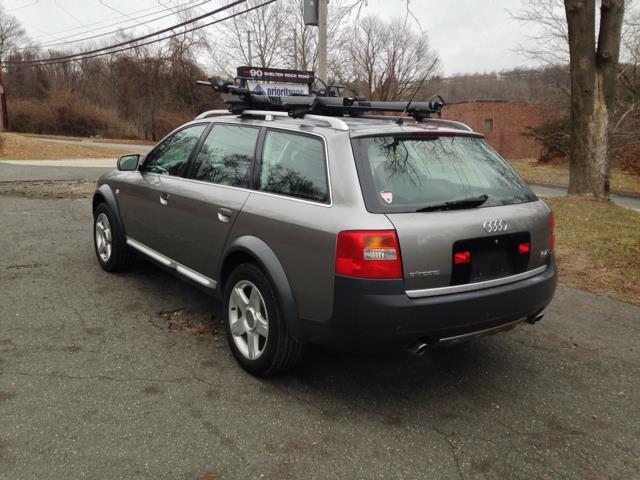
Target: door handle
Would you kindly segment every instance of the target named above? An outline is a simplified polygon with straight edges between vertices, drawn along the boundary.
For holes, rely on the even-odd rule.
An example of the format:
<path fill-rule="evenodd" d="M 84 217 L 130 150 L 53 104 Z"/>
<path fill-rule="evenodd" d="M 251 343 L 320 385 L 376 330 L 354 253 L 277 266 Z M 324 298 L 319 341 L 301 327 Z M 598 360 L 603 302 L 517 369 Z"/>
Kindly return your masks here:
<path fill-rule="evenodd" d="M 160 203 L 163 205 L 168 205 L 168 203 L 170 195 L 168 193 L 164 193 L 164 192 L 160 194 Z"/>
<path fill-rule="evenodd" d="M 225 208 L 220 208 L 218 211 L 218 219 L 222 222 L 226 223 L 227 222 L 231 219 L 232 213 L 233 212 L 229 209 Z"/>

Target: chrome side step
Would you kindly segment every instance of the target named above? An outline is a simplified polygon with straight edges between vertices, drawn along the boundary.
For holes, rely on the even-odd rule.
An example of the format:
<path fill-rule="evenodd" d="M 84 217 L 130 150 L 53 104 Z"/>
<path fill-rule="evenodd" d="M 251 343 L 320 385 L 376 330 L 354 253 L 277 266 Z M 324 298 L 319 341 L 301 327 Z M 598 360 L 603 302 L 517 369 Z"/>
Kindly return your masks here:
<path fill-rule="evenodd" d="M 164 265 L 172 268 L 182 275 L 208 288 L 215 289 L 217 286 L 217 282 L 169 258 L 133 239 L 127 236 L 126 241 L 128 245 L 140 252 Z"/>

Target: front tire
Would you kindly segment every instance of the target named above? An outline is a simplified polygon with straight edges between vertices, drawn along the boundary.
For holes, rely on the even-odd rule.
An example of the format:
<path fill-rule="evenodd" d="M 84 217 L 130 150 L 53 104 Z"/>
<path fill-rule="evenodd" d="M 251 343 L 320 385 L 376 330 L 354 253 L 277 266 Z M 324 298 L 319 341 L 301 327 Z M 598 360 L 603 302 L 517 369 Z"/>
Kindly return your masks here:
<path fill-rule="evenodd" d="M 119 225 L 115 220 L 114 215 L 105 203 L 100 203 L 94 211 L 94 224 L 93 233 L 95 253 L 99 264 L 105 271 L 112 272 L 120 271 L 130 268 L 133 264 L 135 260 L 135 253 L 127 246 L 125 237 Z"/>
<path fill-rule="evenodd" d="M 238 363 L 248 372 L 257 376 L 267 376 L 293 368 L 298 362 L 302 353 L 302 345 L 290 335 L 278 304 L 277 298 L 271 283 L 262 270 L 252 263 L 246 263 L 238 266 L 227 279 L 224 295 L 225 332 L 229 346 Z"/>

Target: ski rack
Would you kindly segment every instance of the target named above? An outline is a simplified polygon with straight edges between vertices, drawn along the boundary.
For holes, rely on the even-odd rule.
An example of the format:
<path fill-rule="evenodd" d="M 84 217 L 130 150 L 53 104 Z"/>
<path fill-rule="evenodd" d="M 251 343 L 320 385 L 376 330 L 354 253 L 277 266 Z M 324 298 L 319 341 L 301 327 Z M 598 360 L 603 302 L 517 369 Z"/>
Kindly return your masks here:
<path fill-rule="evenodd" d="M 230 82 L 224 82 L 218 77 L 211 77 L 208 82 L 200 81 L 196 83 L 211 86 L 215 92 L 221 94 L 224 102 L 232 114 L 241 114 L 249 110 L 284 112 L 292 118 L 302 118 L 308 115 L 317 115 L 325 117 L 339 117 L 343 116 L 360 117 L 369 112 L 397 112 L 410 115 L 415 121 L 420 122 L 431 119 L 431 115 L 436 114 L 439 118 L 446 103 L 439 95 L 428 101 L 391 102 L 381 101 L 367 101 L 362 97 L 352 96 L 342 97 L 317 94 L 273 97 L 255 94 L 247 88 L 237 86 Z"/>

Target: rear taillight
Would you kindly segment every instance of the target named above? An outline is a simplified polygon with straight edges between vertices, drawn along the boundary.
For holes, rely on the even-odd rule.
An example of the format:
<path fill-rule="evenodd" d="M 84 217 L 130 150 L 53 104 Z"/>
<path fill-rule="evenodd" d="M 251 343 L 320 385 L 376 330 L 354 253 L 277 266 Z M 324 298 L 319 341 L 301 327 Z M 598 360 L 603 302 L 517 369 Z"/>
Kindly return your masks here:
<path fill-rule="evenodd" d="M 453 263 L 456 265 L 470 263 L 471 261 L 471 252 L 469 251 L 463 251 L 461 252 L 455 252 L 453 256 Z"/>
<path fill-rule="evenodd" d="M 554 252 L 555 246 L 555 220 L 553 212 L 551 210 L 549 219 L 550 223 L 550 227 L 551 231 L 549 248 L 550 252 Z"/>
<path fill-rule="evenodd" d="M 395 230 L 384 230 L 380 231 L 342 231 L 337 236 L 335 274 L 364 278 L 397 279 L 402 278 L 402 268 L 399 244 Z"/>
<path fill-rule="evenodd" d="M 518 253 L 521 254 L 528 254 L 530 251 L 530 243 L 528 242 L 523 242 L 518 244 Z"/>

